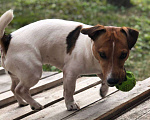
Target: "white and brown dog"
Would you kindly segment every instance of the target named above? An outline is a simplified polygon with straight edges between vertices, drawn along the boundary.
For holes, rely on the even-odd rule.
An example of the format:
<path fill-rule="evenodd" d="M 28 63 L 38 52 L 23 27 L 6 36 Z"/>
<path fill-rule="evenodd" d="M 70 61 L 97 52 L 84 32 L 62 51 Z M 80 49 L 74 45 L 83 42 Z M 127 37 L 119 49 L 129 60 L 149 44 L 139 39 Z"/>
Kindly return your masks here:
<path fill-rule="evenodd" d="M 76 80 L 79 75 L 86 74 L 97 74 L 102 80 L 102 86 L 100 89 L 100 94 L 103 98 L 107 94 L 108 86 L 113 86 L 116 84 L 121 82 L 126 79 L 126 73 L 124 68 L 124 64 L 127 59 L 129 55 L 129 50 L 133 47 L 137 40 L 139 32 L 133 29 L 125 27 L 118 27 L 97 25 L 95 26 L 86 25 L 82 23 L 70 21 L 55 19 L 49 19 L 38 21 L 23 27 L 15 31 L 8 35 L 4 35 L 4 31 L 7 25 L 12 21 L 13 17 L 13 11 L 9 10 L 1 16 L 0 21 L 0 42 L 2 53 L 2 65 L 11 77 L 12 81 L 12 85 L 11 89 L 18 102 L 20 106 L 25 106 L 28 102 L 33 110 L 39 110 L 43 107 L 33 99 L 29 93 L 29 89 L 36 84 L 39 80 L 42 74 L 42 64 L 50 64 L 55 66 L 63 71 L 63 77 L 64 95 L 66 106 L 68 110 L 72 110 L 79 109 L 78 105 L 75 102 L 73 96 L 75 90 L 75 86 Z"/>

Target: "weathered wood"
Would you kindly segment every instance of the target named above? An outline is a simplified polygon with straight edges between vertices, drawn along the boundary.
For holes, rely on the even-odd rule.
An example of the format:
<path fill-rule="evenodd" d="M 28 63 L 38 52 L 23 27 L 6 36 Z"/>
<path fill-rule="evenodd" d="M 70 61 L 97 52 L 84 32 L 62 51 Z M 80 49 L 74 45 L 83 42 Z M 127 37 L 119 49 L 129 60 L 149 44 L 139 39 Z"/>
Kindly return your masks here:
<path fill-rule="evenodd" d="M 0 75 L 0 94 L 9 90 L 10 90 L 11 84 L 11 79 L 9 75 L 7 74 L 2 74 L 4 75 Z"/>
<path fill-rule="evenodd" d="M 40 80 L 41 80 L 54 75 L 59 73 L 57 72 L 43 72 Z"/>
<path fill-rule="evenodd" d="M 150 99 L 146 101 L 137 106 L 126 113 L 122 115 L 115 119 L 116 120 L 134 120 L 132 119 L 136 120 L 134 119 L 139 119 L 143 116 L 145 116 L 150 110 L 150 104 L 149 106 L 150 102 Z M 147 120 L 145 119 L 140 119 L 142 120 Z M 150 120 L 150 117 L 149 118 Z"/>
<path fill-rule="evenodd" d="M 63 100 L 63 87 L 62 85 L 57 87 L 56 87 L 43 92 L 38 94 L 32 97 L 35 99 L 44 106 L 46 107 L 50 106 L 50 105 L 62 100 Z M 9 107 L 2 108 L 0 114 L 1 114 L 0 119 L 4 119 L 3 118 L 7 119 L 11 118 L 12 119 L 20 119 L 25 116 L 30 114 L 34 113 L 34 110 L 33 112 L 29 106 L 28 106 L 21 108 L 16 108 L 17 104 L 18 103 L 11 105 L 7 106 Z M 83 91 L 84 89 L 88 89 L 89 87 L 93 87 L 92 86 L 100 83 L 100 79 L 96 77 L 95 79 L 95 77 L 89 78 L 83 77 L 85 78 L 79 78 L 77 81 L 77 86 L 76 91 L 77 93 Z M 65 105 L 64 108 L 65 109 L 66 109 Z"/>
<path fill-rule="evenodd" d="M 13 119 L 16 120 L 22 119 L 27 120 L 31 119 L 32 120 L 38 119 L 53 120 L 81 120 L 79 119 L 85 120 L 102 119 L 100 120 L 115 119 L 119 114 L 121 116 L 116 119 L 117 120 L 123 119 L 124 120 L 136 119 L 139 120 L 143 119 L 144 120 L 149 120 L 150 116 L 150 110 L 149 103 L 150 99 L 148 100 L 147 99 L 150 98 L 150 83 L 150 78 L 147 79 L 143 81 L 137 83 L 135 88 L 129 92 L 124 92 L 118 91 L 115 87 L 111 87 L 110 89 L 107 97 L 103 99 L 100 98 L 99 93 L 100 83 L 100 79 L 97 77 L 84 77 L 80 78 L 77 80 L 77 84 L 76 91 L 74 96 L 76 101 L 80 105 L 81 109 L 77 111 L 67 111 L 66 109 L 64 100 L 63 95 L 63 87 L 64 86 L 60 85 L 62 83 L 62 79 L 58 86 L 58 84 L 55 84 L 55 81 L 57 81 L 56 75 L 53 75 L 56 77 L 51 76 L 40 81 L 39 80 L 39 84 L 45 84 L 43 83 L 47 84 L 42 88 L 47 90 L 44 91 L 39 93 L 39 89 L 35 90 L 38 86 L 40 90 L 42 90 L 41 85 L 38 85 L 32 88 L 33 90 L 34 88 L 33 93 L 38 93 L 33 96 L 34 99 L 40 103 L 45 107 L 43 110 L 36 112 L 37 111 L 32 111 L 29 105 L 21 108 L 17 108 L 18 104 L 16 103 L 10 105 L 2 108 L 0 108 L 0 119 L 11 120 Z M 6 102 L 12 102 L 11 97 L 11 95 L 6 95 L 11 91 L 7 92 L 5 92 L 6 97 L 8 96 L 11 98 Z M 52 82 L 51 85 L 46 86 L 49 84 L 48 79 L 52 79 L 52 77 L 53 77 L 53 80 L 49 80 Z M 121 115 L 121 114 L 129 110 L 130 111 L 123 115 Z M 0 100 L 2 97 L 6 98 L 0 94 Z M 146 100 L 147 100 L 147 101 L 143 103 L 139 105 L 139 104 L 144 101 Z M 137 104 L 138 105 L 140 106 L 135 107 Z M 133 107 L 135 109 L 130 110 Z M 60 76 L 60 80 L 61 78 L 63 76 Z M 48 86 L 50 86 L 50 90 Z"/>
<path fill-rule="evenodd" d="M 63 81 L 62 82 L 63 74 L 64 73 L 60 73 L 52 76 L 39 81 L 36 85 L 31 88 L 31 94 L 34 94 L 40 92 L 49 88 L 51 88 L 61 84 Z"/>
<path fill-rule="evenodd" d="M 31 94 L 35 94 L 49 88 L 53 87 L 57 85 L 60 85 L 62 82 L 63 73 L 60 73 L 52 76 L 39 81 L 35 86 L 31 88 Z M 1 107 L 8 104 L 9 103 L 16 101 L 16 100 L 11 91 L 6 91 L 8 92 L 5 92 L 1 94 L 0 95 L 0 107 Z"/>
<path fill-rule="evenodd" d="M 76 111 L 67 111 L 66 109 L 64 100 L 62 101 L 61 101 L 48 107 L 41 111 L 29 116 L 26 117 L 22 120 L 28 120 L 30 119 L 35 120 L 40 119 L 55 120 L 59 120 L 73 113 L 76 113 Z M 101 85 L 96 85 L 98 86 L 95 86 L 84 91 L 75 95 L 74 96 L 74 97 L 76 101 L 80 106 L 81 109 L 98 100 L 102 98 L 100 97 L 99 93 L 99 90 Z M 110 88 L 109 93 L 107 94 L 110 94 L 117 90 L 114 88 Z"/>
<path fill-rule="evenodd" d="M 0 75 L 6 74 L 5 73 L 5 71 L 3 67 L 0 67 Z"/>
<path fill-rule="evenodd" d="M 148 112 L 139 118 L 136 119 L 138 120 L 150 120 L 150 111 Z"/>
<path fill-rule="evenodd" d="M 7 74 L 2 74 L 4 75 L 0 75 L 0 94 L 4 92 L 9 91 L 11 86 L 11 79 L 9 75 Z M 57 72 L 44 72 L 43 71 L 42 76 L 40 80 L 44 79 L 53 75 L 57 74 Z"/>
<path fill-rule="evenodd" d="M 67 120 L 81 120 L 79 119 L 85 120 L 89 120 L 98 119 L 103 120 L 114 119 L 114 117 L 130 108 L 131 107 L 132 107 L 140 102 L 144 99 L 148 98 L 150 95 L 150 78 L 149 78 L 145 80 L 137 83 L 135 88 L 132 90 L 128 92 L 123 92 L 119 91 L 107 97 L 106 99 L 98 101 L 99 102 L 95 103 L 92 105 L 85 108 L 81 111 L 77 112 L 78 113 L 71 115 L 73 116 L 67 116 L 69 117 L 64 119 Z"/>

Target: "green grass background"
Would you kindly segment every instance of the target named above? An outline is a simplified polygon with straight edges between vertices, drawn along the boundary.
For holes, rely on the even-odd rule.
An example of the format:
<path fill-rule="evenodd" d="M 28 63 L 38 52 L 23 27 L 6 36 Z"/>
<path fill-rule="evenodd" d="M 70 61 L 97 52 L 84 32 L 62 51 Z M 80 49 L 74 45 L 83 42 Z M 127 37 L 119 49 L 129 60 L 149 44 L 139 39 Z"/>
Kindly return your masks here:
<path fill-rule="evenodd" d="M 43 19 L 49 19 L 54 18 L 63 19 L 82 22 L 86 24 L 94 25 L 98 24 L 115 26 L 125 26 L 130 27 L 136 29 L 140 31 L 140 34 L 137 42 L 135 46 L 130 53 L 130 57 L 129 58 L 125 64 L 126 69 L 132 71 L 137 79 L 138 80 L 142 80 L 146 78 L 150 77 L 150 1 L 148 0 L 131 0 L 131 1 L 133 5 L 131 8 L 117 7 L 110 4 L 108 4 L 106 0 L 0 0 L 0 15 L 1 15 L 6 11 L 13 8 L 15 16 L 14 19 L 8 27 L 7 26 L 6 32 L 9 33 L 16 30 L 17 29 L 35 21 Z M 56 70 L 60 72 L 56 67 L 48 65 L 44 65 L 43 68 L 46 71 L 56 71 Z"/>

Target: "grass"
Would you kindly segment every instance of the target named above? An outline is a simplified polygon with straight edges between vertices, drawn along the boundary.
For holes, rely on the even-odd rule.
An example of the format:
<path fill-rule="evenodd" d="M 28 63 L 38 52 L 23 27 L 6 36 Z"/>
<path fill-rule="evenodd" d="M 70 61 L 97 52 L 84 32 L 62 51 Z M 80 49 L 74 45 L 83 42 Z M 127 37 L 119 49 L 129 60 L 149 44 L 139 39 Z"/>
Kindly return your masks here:
<path fill-rule="evenodd" d="M 108 4 L 107 4 L 106 0 L 64 0 L 17 0 L 13 1 L 9 0 L 1 0 L 0 3 L 0 7 L 1 9 L 0 14 L 3 14 L 6 10 L 10 9 L 14 9 L 14 13 L 15 15 L 14 19 L 11 24 L 10 24 L 6 30 L 7 32 L 11 32 L 23 26 L 35 21 L 43 19 L 52 18 L 56 18 L 69 20 L 82 22 L 86 24 L 96 25 L 97 24 L 117 26 L 127 26 L 136 29 L 140 31 L 140 34 L 137 42 L 134 48 L 131 52 L 130 56 L 125 65 L 126 69 L 132 71 L 135 75 L 137 79 L 138 80 L 142 80 L 148 77 L 150 77 L 150 71 L 149 73 L 150 65 L 150 11 L 150 1 L 146 0 L 131 0 L 133 7 L 130 8 L 118 7 Z M 42 67 L 45 70 L 49 70 L 53 71 L 58 70 L 55 66 L 46 65 Z"/>

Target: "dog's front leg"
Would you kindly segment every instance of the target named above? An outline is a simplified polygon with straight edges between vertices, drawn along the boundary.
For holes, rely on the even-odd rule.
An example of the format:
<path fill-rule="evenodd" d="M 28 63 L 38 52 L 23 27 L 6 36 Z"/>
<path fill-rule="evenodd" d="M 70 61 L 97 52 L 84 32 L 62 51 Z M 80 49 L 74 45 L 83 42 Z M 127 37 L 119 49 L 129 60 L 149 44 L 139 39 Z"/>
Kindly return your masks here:
<path fill-rule="evenodd" d="M 75 89 L 76 82 L 77 76 L 78 75 L 76 75 L 71 71 L 69 71 L 63 70 L 63 79 L 64 93 L 65 103 L 68 111 L 74 110 L 78 110 L 79 108 L 79 107 L 75 102 L 73 96 Z"/>
<path fill-rule="evenodd" d="M 101 78 L 102 82 L 102 85 L 100 89 L 100 95 L 103 99 L 105 97 L 108 91 L 108 87 L 109 88 L 107 84 L 107 81 L 103 78 L 103 74 L 97 74 L 97 76 Z"/>

